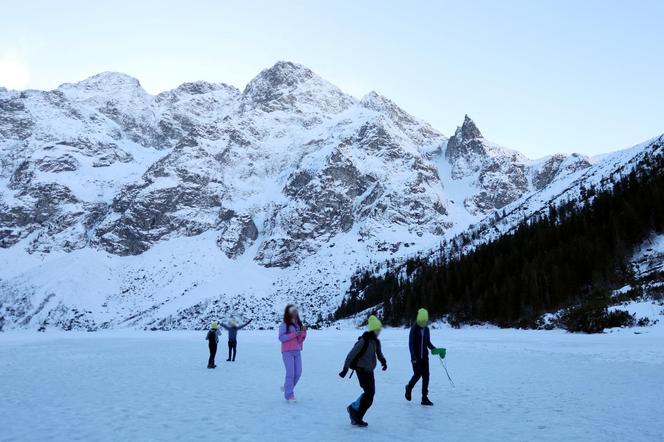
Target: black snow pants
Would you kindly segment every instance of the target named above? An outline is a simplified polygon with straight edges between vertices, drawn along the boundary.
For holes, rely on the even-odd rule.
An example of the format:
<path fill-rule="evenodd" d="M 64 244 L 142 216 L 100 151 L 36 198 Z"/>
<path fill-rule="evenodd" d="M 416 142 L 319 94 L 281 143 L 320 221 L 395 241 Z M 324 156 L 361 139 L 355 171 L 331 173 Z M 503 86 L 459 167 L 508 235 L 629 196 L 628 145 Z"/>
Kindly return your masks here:
<path fill-rule="evenodd" d="M 359 401 L 358 412 L 360 419 L 362 419 L 367 411 L 371 406 L 373 402 L 375 393 L 375 380 L 373 371 L 367 371 L 360 369 L 356 371 L 356 373 L 360 386 L 364 391 L 358 400 Z"/>
<path fill-rule="evenodd" d="M 215 362 L 215 358 L 217 350 L 217 343 L 213 340 L 209 340 L 209 349 L 210 355 L 208 363 L 208 367 L 212 367 L 216 365 Z"/>
<path fill-rule="evenodd" d="M 237 340 L 229 340 L 228 343 L 228 360 L 230 360 L 235 361 L 237 345 Z"/>
<path fill-rule="evenodd" d="M 430 374 L 429 369 L 429 358 L 424 358 L 412 364 L 413 368 L 413 375 L 411 379 L 408 384 L 408 389 L 412 390 L 421 377 L 422 380 L 422 397 L 424 398 L 428 397 L 428 390 Z"/>

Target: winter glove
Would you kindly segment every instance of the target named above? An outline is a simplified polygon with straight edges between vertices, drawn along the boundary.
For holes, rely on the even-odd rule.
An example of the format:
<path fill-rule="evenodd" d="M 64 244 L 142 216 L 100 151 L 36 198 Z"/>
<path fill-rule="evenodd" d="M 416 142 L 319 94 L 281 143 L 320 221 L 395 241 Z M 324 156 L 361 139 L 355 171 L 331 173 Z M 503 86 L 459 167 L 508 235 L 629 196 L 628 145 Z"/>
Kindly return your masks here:
<path fill-rule="evenodd" d="M 348 372 L 348 368 L 347 367 L 343 367 L 345 368 L 339 373 L 339 375 L 341 378 L 345 378 L 345 376 L 346 376 Z"/>
<path fill-rule="evenodd" d="M 432 349 L 431 352 L 433 355 L 437 355 L 440 356 L 441 359 L 444 359 L 446 355 L 446 349 L 444 348 L 434 348 L 436 349 Z"/>
<path fill-rule="evenodd" d="M 385 371 L 387 370 L 387 364 L 386 362 L 382 362 L 382 370 Z"/>

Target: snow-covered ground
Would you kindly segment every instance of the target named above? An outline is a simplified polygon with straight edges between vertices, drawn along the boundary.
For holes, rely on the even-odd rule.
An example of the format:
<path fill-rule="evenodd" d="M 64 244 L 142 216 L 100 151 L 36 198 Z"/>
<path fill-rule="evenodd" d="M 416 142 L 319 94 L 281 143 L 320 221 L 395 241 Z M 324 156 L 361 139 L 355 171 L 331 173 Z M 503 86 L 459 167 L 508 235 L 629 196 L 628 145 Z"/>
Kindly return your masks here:
<path fill-rule="evenodd" d="M 0 441 L 143 440 L 262 440 L 424 441 L 431 440 L 602 440 L 664 440 L 661 409 L 664 392 L 664 326 L 626 330 L 599 335 L 573 335 L 558 331 L 545 332 L 490 329 L 433 330 L 433 343 L 448 348 L 448 368 L 457 388 L 451 388 L 439 363 L 432 360 L 431 399 L 437 404 L 431 408 L 420 407 L 418 394 L 410 404 L 403 399 L 403 387 L 410 375 L 406 330 L 385 330 L 382 339 L 389 370 L 376 372 L 377 392 L 373 408 L 368 411 L 366 430 L 350 426 L 344 407 L 360 393 L 356 378 L 342 380 L 337 376 L 345 354 L 360 332 L 353 330 L 310 331 L 303 354 L 304 374 L 296 390 L 298 402 L 289 406 L 278 391 L 284 373 L 274 331 L 240 331 L 237 363 L 226 363 L 222 341 L 216 370 L 206 370 L 207 350 L 203 332 L 137 332 L 133 331 L 49 333 L 43 334 L 20 332 L 0 334 Z"/>

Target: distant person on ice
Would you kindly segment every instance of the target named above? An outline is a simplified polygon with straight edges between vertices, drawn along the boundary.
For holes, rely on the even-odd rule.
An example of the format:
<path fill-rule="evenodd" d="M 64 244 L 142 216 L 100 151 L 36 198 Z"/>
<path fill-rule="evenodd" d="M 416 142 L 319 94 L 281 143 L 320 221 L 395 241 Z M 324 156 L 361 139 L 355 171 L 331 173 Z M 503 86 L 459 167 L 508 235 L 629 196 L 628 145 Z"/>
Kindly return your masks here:
<path fill-rule="evenodd" d="M 288 304 L 285 309 L 282 323 L 280 324 L 278 337 L 281 342 L 281 351 L 286 373 L 283 388 L 284 396 L 287 401 L 295 401 L 294 389 L 297 384 L 302 372 L 302 366 L 301 353 L 306 335 L 306 330 L 299 316 L 297 309 L 292 304 Z"/>
<path fill-rule="evenodd" d="M 422 378 L 422 394 L 421 405 L 432 406 L 433 404 L 428 397 L 428 388 L 430 375 L 429 366 L 429 350 L 433 350 L 437 348 L 430 342 L 430 332 L 428 326 L 429 315 L 426 309 L 422 308 L 418 310 L 415 326 L 414 324 L 410 330 L 409 339 L 409 344 L 410 354 L 413 371 L 413 375 L 405 388 L 405 398 L 410 402 L 412 398 L 412 391 L 418 381 Z"/>
<path fill-rule="evenodd" d="M 230 320 L 228 325 L 223 323 L 221 325 L 228 333 L 228 357 L 227 361 L 235 361 L 237 346 L 237 332 L 245 327 L 250 324 L 252 320 L 247 321 L 247 322 L 239 327 L 234 320 Z"/>
<path fill-rule="evenodd" d="M 209 357 L 207 369 L 212 369 L 216 368 L 215 359 L 220 332 L 218 322 L 212 322 L 210 330 L 207 332 L 206 339 L 208 342 L 210 356 Z"/>
<path fill-rule="evenodd" d="M 339 374 L 342 378 L 345 377 L 349 369 L 354 370 L 357 374 L 357 378 L 361 387 L 363 392 L 359 398 L 348 406 L 347 409 L 350 419 L 352 425 L 363 427 L 369 425 L 362 419 L 367 411 L 372 405 L 375 393 L 375 385 L 374 370 L 376 366 L 376 359 L 380 360 L 383 371 L 387 370 L 387 363 L 381 351 L 381 344 L 378 338 L 382 328 L 382 323 L 373 315 L 368 318 L 368 331 L 361 336 L 346 357 L 343 370 Z"/>

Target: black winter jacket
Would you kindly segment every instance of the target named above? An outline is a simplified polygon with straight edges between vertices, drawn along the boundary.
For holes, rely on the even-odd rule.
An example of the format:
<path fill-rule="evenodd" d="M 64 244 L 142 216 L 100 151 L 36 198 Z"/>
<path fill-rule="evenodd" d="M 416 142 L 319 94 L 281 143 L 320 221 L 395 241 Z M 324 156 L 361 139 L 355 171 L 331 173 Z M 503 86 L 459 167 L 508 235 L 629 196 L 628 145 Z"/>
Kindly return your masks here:
<path fill-rule="evenodd" d="M 430 334 L 428 326 L 423 328 L 417 325 L 411 327 L 409 338 L 409 344 L 411 359 L 411 361 L 420 361 L 429 358 L 429 350 L 437 348 L 430 342 Z"/>

